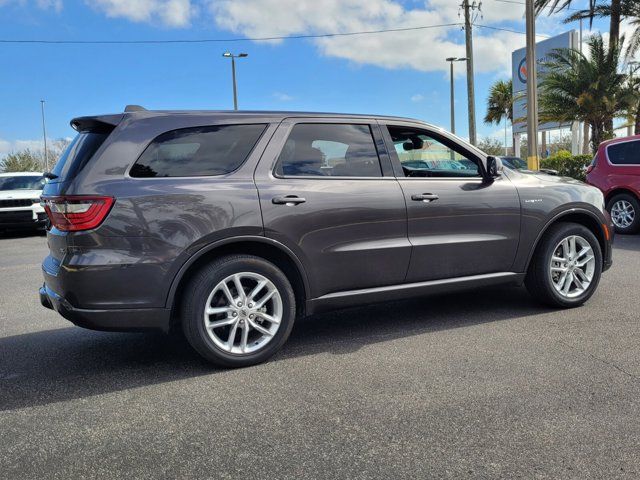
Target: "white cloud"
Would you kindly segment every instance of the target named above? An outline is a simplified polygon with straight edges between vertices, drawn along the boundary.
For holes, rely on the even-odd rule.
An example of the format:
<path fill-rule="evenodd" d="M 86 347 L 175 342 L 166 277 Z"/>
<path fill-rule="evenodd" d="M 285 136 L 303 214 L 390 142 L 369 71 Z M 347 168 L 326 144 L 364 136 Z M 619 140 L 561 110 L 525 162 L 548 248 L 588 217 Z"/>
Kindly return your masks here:
<path fill-rule="evenodd" d="M 184 27 L 189 25 L 194 11 L 194 7 L 189 0 L 85 0 L 86 3 L 103 12 L 109 17 L 116 18 L 124 18 L 136 22 L 159 22 L 170 27 Z"/>
<path fill-rule="evenodd" d="M 0 159 L 10 153 L 16 152 L 27 149 L 34 151 L 43 151 L 43 143 L 42 139 L 36 140 L 16 140 L 12 141 L 0 139 Z"/>
<path fill-rule="evenodd" d="M 62 0 L 36 0 L 36 3 L 38 7 L 44 9 L 48 9 L 50 8 L 56 11 L 56 12 L 60 12 L 62 10 L 63 4 Z"/>
<path fill-rule="evenodd" d="M 397 0 L 326 0 L 320 2 L 314 0 L 212 0 L 209 4 L 218 27 L 249 37 L 263 37 L 302 34 L 417 27 L 460 22 L 458 2 L 451 0 L 432 0 L 417 8 L 406 8 Z M 313 41 L 323 55 L 341 58 L 360 64 L 374 65 L 386 68 L 406 68 L 424 71 L 447 71 L 446 56 L 465 56 L 464 35 L 459 26 L 446 28 L 438 28 L 368 35 L 361 35 L 318 38 Z M 476 28 L 474 34 L 475 70 L 480 73 L 498 71 L 506 73 L 510 71 L 511 51 L 525 45 L 525 35 L 499 31 L 483 30 Z M 485 2 L 483 6 L 484 16 L 482 23 L 493 23 L 522 19 L 523 6 L 518 4 Z"/>
<path fill-rule="evenodd" d="M 411 96 L 410 99 L 413 102 L 420 102 L 424 100 L 425 99 L 424 95 L 418 93 Z"/>
<path fill-rule="evenodd" d="M 294 99 L 294 97 L 285 93 L 281 92 L 274 92 L 272 96 L 277 100 L 279 101 L 286 102 L 290 101 Z"/>

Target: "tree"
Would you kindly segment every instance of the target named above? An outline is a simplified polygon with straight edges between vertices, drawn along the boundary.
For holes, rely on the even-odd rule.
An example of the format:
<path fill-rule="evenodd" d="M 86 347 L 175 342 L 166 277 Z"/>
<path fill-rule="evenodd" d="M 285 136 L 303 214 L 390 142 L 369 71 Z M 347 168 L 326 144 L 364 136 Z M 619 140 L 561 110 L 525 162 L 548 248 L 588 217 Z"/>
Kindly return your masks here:
<path fill-rule="evenodd" d="M 591 27 L 594 17 L 610 17 L 609 38 L 610 43 L 609 46 L 610 51 L 619 44 L 620 36 L 620 24 L 623 17 L 623 9 L 625 5 L 637 2 L 637 0 L 615 0 L 605 1 L 589 0 L 588 8 L 580 10 L 573 14 L 568 16 L 564 21 L 567 23 L 581 19 L 589 19 Z M 549 8 L 549 16 L 559 11 L 571 9 L 572 0 L 535 0 L 535 8 L 537 14 L 541 13 L 544 9 Z"/>
<path fill-rule="evenodd" d="M 68 139 L 56 139 L 48 145 L 48 149 L 47 162 L 45 162 L 44 150 L 36 150 L 26 149 L 8 154 L 4 159 L 0 160 L 0 171 L 4 172 L 33 171 L 39 172 L 45 170 L 45 166 L 48 162 L 48 169 L 52 170 L 61 154 L 65 151 L 69 143 Z"/>
<path fill-rule="evenodd" d="M 489 96 L 487 100 L 487 112 L 484 118 L 485 123 L 498 125 L 503 121 L 509 120 L 513 124 L 513 102 L 514 100 L 512 88 L 512 80 L 498 80 L 491 87 Z M 512 141 L 513 144 L 513 136 Z"/>
<path fill-rule="evenodd" d="M 617 72 L 621 54 L 620 44 L 616 44 L 613 49 L 607 49 L 601 36 L 596 34 L 588 40 L 589 57 L 575 49 L 560 49 L 550 54 L 550 60 L 544 64 L 548 71 L 541 83 L 540 94 L 540 121 L 566 122 L 583 121 L 588 123 L 592 131 L 591 140 L 594 152 L 601 141 L 614 135 L 607 127 L 609 119 L 624 113 L 628 106 L 628 100 L 625 94 L 627 75 Z"/>
<path fill-rule="evenodd" d="M 478 144 L 478 148 L 482 151 L 489 155 L 493 155 L 497 156 L 504 155 L 504 147 L 498 139 L 490 137 L 483 138 Z"/>

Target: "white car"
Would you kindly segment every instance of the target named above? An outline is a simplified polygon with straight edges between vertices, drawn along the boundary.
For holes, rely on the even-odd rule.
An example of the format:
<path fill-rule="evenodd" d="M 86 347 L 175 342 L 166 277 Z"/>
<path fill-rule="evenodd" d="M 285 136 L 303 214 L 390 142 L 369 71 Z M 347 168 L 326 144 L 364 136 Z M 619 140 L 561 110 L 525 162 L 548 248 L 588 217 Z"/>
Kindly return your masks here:
<path fill-rule="evenodd" d="M 40 197 L 46 181 L 42 172 L 13 172 L 9 173 L 0 173 L 0 230 L 26 228 L 42 228 L 46 226 L 47 216 L 45 210 L 40 204 Z"/>

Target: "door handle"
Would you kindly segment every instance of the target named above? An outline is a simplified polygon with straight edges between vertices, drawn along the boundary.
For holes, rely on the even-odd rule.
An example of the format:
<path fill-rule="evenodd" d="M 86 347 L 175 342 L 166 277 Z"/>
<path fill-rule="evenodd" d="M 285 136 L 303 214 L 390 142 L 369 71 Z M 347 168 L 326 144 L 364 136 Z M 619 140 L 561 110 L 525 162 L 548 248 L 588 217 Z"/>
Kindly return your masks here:
<path fill-rule="evenodd" d="M 285 196 L 280 196 L 272 198 L 272 203 L 277 205 L 281 205 L 294 206 L 306 202 L 306 199 L 295 195 L 289 195 Z"/>
<path fill-rule="evenodd" d="M 439 195 L 428 193 L 424 193 L 426 194 L 413 194 L 410 198 L 414 201 L 422 201 L 426 203 L 430 203 L 431 202 L 439 199 Z"/>

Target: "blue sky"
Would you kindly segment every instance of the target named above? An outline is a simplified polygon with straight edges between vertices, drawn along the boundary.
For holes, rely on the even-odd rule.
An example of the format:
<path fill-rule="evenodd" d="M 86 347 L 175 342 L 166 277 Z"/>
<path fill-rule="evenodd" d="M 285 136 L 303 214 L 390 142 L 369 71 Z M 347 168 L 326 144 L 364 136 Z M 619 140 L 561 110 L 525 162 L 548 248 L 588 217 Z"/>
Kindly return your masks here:
<path fill-rule="evenodd" d="M 0 60 L 4 67 L 0 76 L 0 156 L 27 145 L 36 149 L 41 141 L 40 99 L 46 99 L 48 138 L 72 137 L 69 120 L 76 116 L 120 111 L 130 102 L 152 109 L 231 109 L 232 103 L 229 61 L 220 55 L 226 50 L 247 52 L 249 57 L 238 62 L 239 105 L 241 109 L 310 110 L 401 115 L 415 117 L 449 128 L 449 93 L 447 55 L 464 56 L 464 33 L 459 26 L 425 30 L 309 40 L 287 40 L 279 42 L 226 42 L 199 44 L 118 45 L 0 44 Z M 0 38 L 7 39 L 78 40 L 126 40 L 219 39 L 342 32 L 458 23 L 458 0 L 406 1 L 387 0 L 0 0 Z M 508 78 L 511 51 L 524 45 L 524 35 L 478 27 L 474 30 L 476 62 L 476 96 L 479 136 L 501 135 L 502 127 L 482 124 L 489 85 L 498 78 Z M 485 0 L 478 24 L 524 31 L 524 4 Z M 456 114 L 458 135 L 467 136 L 465 66 L 461 63 L 456 66 Z M 573 27 L 561 24 L 563 14 L 538 20 L 538 33 L 555 34 Z M 607 27 L 601 21 L 594 28 Z"/>

